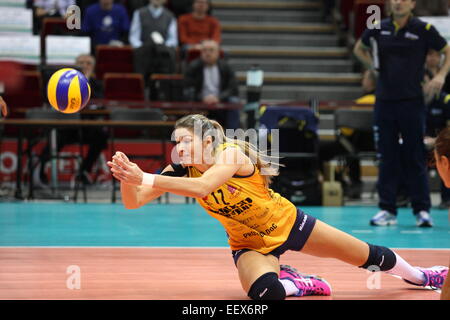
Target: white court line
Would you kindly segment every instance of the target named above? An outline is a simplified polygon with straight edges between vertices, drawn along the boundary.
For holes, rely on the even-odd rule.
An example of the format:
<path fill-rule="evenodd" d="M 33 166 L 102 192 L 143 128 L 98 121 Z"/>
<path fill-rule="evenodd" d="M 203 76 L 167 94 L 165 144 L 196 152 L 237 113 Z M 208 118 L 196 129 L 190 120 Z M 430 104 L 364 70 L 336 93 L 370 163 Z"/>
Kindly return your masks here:
<path fill-rule="evenodd" d="M 374 231 L 372 230 L 353 230 L 350 232 L 355 233 L 367 233 L 365 234 L 370 233 L 374 233 Z"/>
<path fill-rule="evenodd" d="M 404 231 L 400 231 L 400 233 L 405 234 L 422 234 L 423 232 L 419 230 L 402 230 Z"/>

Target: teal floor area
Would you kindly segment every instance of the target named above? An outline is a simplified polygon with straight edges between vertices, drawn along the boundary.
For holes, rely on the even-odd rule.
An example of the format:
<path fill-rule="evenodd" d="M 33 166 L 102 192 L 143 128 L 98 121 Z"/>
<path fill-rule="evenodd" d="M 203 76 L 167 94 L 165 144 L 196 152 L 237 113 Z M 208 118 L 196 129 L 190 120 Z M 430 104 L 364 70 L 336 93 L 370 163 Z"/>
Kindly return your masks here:
<path fill-rule="evenodd" d="M 219 222 L 212 218 L 198 204 L 151 204 L 135 210 L 127 210 L 120 204 L 85 204 L 30 202 L 26 203 L 0 203 L 0 246 L 106 246 L 177 247 L 223 247 L 228 245 L 225 233 Z M 370 227 L 368 221 L 379 210 L 374 207 L 302 207 L 305 212 L 335 227 L 351 234 L 364 241 L 394 248 L 450 248 L 450 227 L 447 210 L 431 210 L 435 225 L 433 228 L 419 228 L 415 226 L 415 220 L 410 209 L 404 208 L 399 210 L 399 225 L 387 227 Z"/>

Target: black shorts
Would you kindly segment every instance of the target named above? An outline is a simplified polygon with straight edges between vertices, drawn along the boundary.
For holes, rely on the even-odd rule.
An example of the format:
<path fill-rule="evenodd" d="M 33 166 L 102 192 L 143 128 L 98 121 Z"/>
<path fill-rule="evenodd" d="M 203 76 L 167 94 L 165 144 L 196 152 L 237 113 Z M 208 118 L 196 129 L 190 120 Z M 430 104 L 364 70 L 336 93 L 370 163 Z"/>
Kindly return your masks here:
<path fill-rule="evenodd" d="M 282 254 L 288 250 L 297 251 L 301 251 L 303 247 L 307 241 L 314 227 L 316 220 L 316 218 L 306 214 L 301 210 L 297 208 L 297 216 L 293 226 L 288 237 L 286 241 L 278 247 L 267 254 L 270 254 L 274 256 L 278 259 Z M 242 249 L 240 250 L 232 250 L 232 254 L 234 261 L 236 266 L 239 258 L 242 254 L 248 251 L 250 251 L 253 249 Z"/>

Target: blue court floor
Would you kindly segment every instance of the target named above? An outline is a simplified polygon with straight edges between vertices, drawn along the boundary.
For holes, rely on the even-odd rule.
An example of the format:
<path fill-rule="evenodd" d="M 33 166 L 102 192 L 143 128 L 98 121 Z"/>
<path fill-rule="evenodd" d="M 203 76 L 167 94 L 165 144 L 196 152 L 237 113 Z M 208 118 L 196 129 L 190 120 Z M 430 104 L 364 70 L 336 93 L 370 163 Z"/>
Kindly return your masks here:
<path fill-rule="evenodd" d="M 122 246 L 163 247 L 227 247 L 226 235 L 219 222 L 211 217 L 197 204 L 151 204 L 136 210 L 127 210 L 120 204 L 85 204 L 30 202 L 28 203 L 0 203 L 0 246 Z M 417 228 L 410 209 L 402 208 L 399 212 L 398 226 L 382 227 L 370 227 L 368 221 L 377 211 L 377 207 L 353 207 L 302 207 L 304 211 L 317 218 L 362 240 L 376 244 L 396 248 L 450 248 L 450 227 L 447 210 L 431 210 L 435 225 L 433 228 Z"/>

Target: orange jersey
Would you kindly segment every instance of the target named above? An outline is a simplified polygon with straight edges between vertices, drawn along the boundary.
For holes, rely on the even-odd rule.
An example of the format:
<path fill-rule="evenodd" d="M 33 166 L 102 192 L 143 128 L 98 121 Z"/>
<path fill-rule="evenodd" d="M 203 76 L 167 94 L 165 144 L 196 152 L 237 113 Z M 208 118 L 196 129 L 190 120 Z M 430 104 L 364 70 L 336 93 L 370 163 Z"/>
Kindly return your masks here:
<path fill-rule="evenodd" d="M 248 176 L 241 176 L 235 175 L 229 180 L 204 198 L 196 198 L 197 202 L 213 217 L 220 221 L 229 236 L 229 244 L 232 250 L 251 249 L 266 254 L 278 247 L 286 241 L 295 221 L 297 214 L 297 209 L 291 202 L 272 190 L 266 187 L 258 168 L 254 165 L 254 173 Z M 199 177 L 203 174 L 194 167 L 188 167 L 188 177 Z"/>

